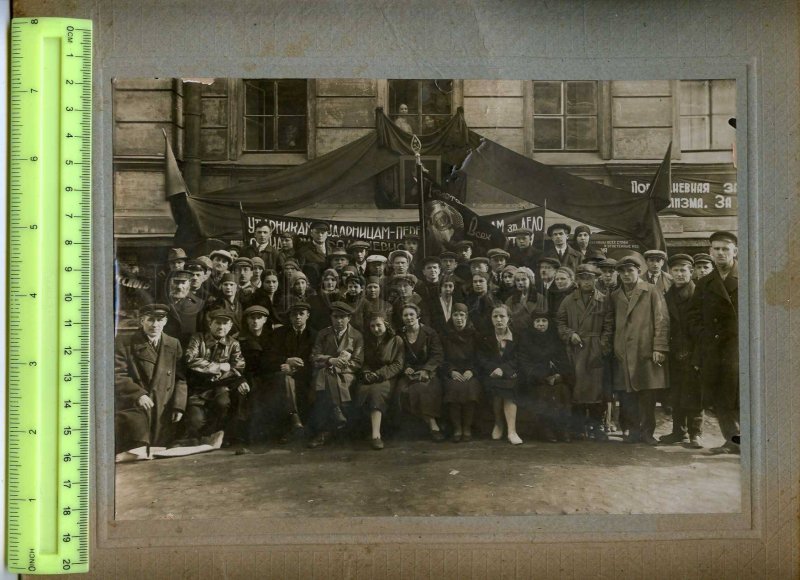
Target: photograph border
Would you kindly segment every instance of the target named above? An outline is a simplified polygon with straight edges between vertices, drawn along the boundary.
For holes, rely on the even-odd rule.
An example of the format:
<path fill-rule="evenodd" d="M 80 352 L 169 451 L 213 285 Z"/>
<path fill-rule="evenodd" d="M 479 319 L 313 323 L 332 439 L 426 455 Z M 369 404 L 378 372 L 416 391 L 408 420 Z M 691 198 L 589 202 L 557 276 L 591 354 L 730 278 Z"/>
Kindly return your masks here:
<path fill-rule="evenodd" d="M 797 3 L 779 2 L 764 6 L 753 1 L 697 6 L 656 2 L 565 2 L 547 13 L 542 2 L 513 2 L 503 6 L 450 3 L 436 7 L 456 23 L 443 39 L 414 35 L 415 47 L 391 56 L 383 39 L 369 33 L 358 2 L 335 4 L 337 11 L 326 14 L 328 30 L 318 31 L 309 11 L 256 2 L 240 2 L 232 15 L 227 3 L 131 3 L 96 0 L 57 8 L 59 16 L 94 17 L 96 24 L 94 190 L 94 272 L 95 514 L 93 575 L 124 566 L 144 572 L 150 565 L 134 547 L 150 548 L 155 560 L 200 571 L 204 558 L 255 567 L 263 560 L 275 571 L 314 571 L 318 553 L 348 574 L 347 553 L 379 575 L 388 573 L 395 559 L 407 573 L 435 566 L 447 573 L 488 570 L 492 558 L 499 557 L 504 571 L 539 570 L 554 576 L 601 568 L 614 577 L 675 570 L 663 559 L 682 558 L 681 568 L 705 560 L 704 550 L 715 556 L 698 569 L 716 577 L 747 576 L 796 577 L 798 570 L 797 497 L 798 483 L 798 393 L 791 390 L 791 380 L 798 374 L 798 322 L 785 302 L 798 292 L 787 283 L 792 266 L 800 264 L 787 229 L 800 215 L 797 198 L 798 103 L 794 97 L 798 76 Z M 643 80 L 685 78 L 734 78 L 737 82 L 737 131 L 738 181 L 747 198 L 739 206 L 739 231 L 744 259 L 740 264 L 747 290 L 740 298 L 741 359 L 742 433 L 753 437 L 742 444 L 742 514 L 609 515 L 400 518 L 315 518 L 298 522 L 206 520 L 114 521 L 113 399 L 111 395 L 113 327 L 113 225 L 111 126 L 111 78 L 226 76 L 246 75 L 355 78 L 438 77 L 444 70 L 451 78 Z M 241 24 L 234 17 L 273 32 L 273 45 L 264 56 L 235 35 Z M 679 34 L 667 50 L 654 40 L 664 23 L 694 32 Z M 413 30 L 415 25 L 431 33 L 430 13 L 395 21 L 394 29 Z M 318 49 L 357 30 L 366 32 L 365 42 L 335 43 L 339 51 Z M 44 16 L 55 8 L 46 2 L 23 2 L 23 12 Z M 227 35 L 231 43 L 217 46 L 223 57 L 207 57 L 208 39 Z M 287 34 L 275 33 L 275 18 L 305 39 L 301 47 Z M 453 43 L 454 35 L 465 30 L 479 32 L 474 44 Z M 364 529 L 361 534 L 338 534 L 343 522 Z M 521 29 L 537 12 L 546 16 L 528 31 Z M 352 51 L 366 44 L 374 46 L 368 58 Z M 711 21 L 721 23 L 714 35 L 702 36 Z M 184 11 L 191 4 L 204 5 L 189 18 Z M 208 546 L 212 554 L 198 555 L 197 546 Z M 627 554 L 636 562 L 619 567 Z M 406 544 L 396 555 L 390 544 Z M 536 568 L 536 555 L 543 556 L 543 568 Z"/>

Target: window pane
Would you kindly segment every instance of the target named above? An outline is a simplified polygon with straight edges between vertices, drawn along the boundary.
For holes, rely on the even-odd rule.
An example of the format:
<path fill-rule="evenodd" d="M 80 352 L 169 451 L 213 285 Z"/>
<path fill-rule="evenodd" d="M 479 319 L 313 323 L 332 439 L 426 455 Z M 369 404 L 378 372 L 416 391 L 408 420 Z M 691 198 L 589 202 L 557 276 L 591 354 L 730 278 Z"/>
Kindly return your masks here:
<path fill-rule="evenodd" d="M 421 99 L 421 113 L 444 114 L 449 114 L 451 111 L 452 80 L 431 80 L 427 81 L 419 81 L 420 85 Z"/>
<path fill-rule="evenodd" d="M 533 102 L 534 114 L 562 114 L 561 89 L 561 81 L 551 82 L 543 82 L 539 81 L 533 83 Z"/>
<path fill-rule="evenodd" d="M 418 92 L 418 82 L 414 80 L 389 80 L 389 101 L 390 113 L 395 114 L 400 112 L 401 105 L 406 105 L 409 113 L 419 113 Z"/>
<path fill-rule="evenodd" d="M 267 115 L 273 113 L 273 95 L 274 89 L 271 81 L 246 80 L 245 83 L 245 115 Z"/>
<path fill-rule="evenodd" d="M 566 82 L 566 114 L 587 115 L 595 115 L 597 112 L 596 82 Z"/>
<path fill-rule="evenodd" d="M 534 148 L 541 150 L 559 150 L 563 148 L 562 143 L 562 118 L 558 117 L 554 118 L 544 118 L 534 118 Z"/>
<path fill-rule="evenodd" d="M 712 113 L 717 114 L 725 114 L 730 117 L 736 115 L 736 94 L 735 81 L 731 80 L 713 80 L 711 83 Z"/>
<path fill-rule="evenodd" d="M 567 117 L 566 122 L 565 150 L 597 150 L 597 117 Z"/>
<path fill-rule="evenodd" d="M 273 117 L 245 117 L 245 149 L 251 151 L 273 150 L 272 129 Z"/>
<path fill-rule="evenodd" d="M 709 136 L 708 117 L 681 117 L 680 122 L 681 148 L 684 150 L 704 150 L 709 148 Z"/>
<path fill-rule="evenodd" d="M 305 115 L 307 106 L 306 93 L 306 86 L 307 84 L 305 80 L 282 80 L 278 82 L 278 110 L 279 115 Z"/>
<path fill-rule="evenodd" d="M 278 118 L 278 150 L 287 151 L 302 150 L 306 150 L 306 120 L 304 116 L 290 117 L 282 117 Z"/>
<path fill-rule="evenodd" d="M 698 115 L 709 114 L 709 88 L 708 81 L 681 81 L 680 88 L 680 115 Z"/>
<path fill-rule="evenodd" d="M 730 149 L 735 140 L 735 130 L 729 125 L 728 121 L 731 116 L 730 114 L 725 114 L 721 115 L 713 115 L 711 128 L 712 138 L 711 148 L 716 150 L 723 149 Z"/>

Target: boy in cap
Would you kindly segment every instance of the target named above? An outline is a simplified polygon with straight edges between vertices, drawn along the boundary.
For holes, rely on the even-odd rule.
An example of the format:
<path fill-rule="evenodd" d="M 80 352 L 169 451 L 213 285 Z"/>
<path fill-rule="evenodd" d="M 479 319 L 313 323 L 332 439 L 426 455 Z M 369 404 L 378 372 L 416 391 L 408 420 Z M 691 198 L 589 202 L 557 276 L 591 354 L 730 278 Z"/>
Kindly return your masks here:
<path fill-rule="evenodd" d="M 187 346 L 185 355 L 189 392 L 188 406 L 186 413 L 186 437 L 191 441 L 186 444 L 195 444 L 200 437 L 223 430 L 229 430 L 229 413 L 231 408 L 239 409 L 239 399 L 245 397 L 251 388 L 243 376 L 245 361 L 238 340 L 230 336 L 234 321 L 231 313 L 218 308 L 209 314 L 209 329 L 205 332 L 198 332 L 191 337 Z M 236 438 L 236 434 L 228 432 L 226 438 L 229 445 Z"/>
<path fill-rule="evenodd" d="M 352 395 L 351 391 L 358 371 L 363 363 L 364 349 L 363 335 L 349 324 L 354 310 L 346 303 L 338 301 L 331 304 L 331 325 L 319 332 L 316 338 L 311 357 L 314 369 L 312 382 L 317 396 L 312 409 L 312 425 L 316 434 L 307 445 L 311 448 L 322 446 L 328 441 L 332 432 L 344 428 L 347 423 L 346 414 L 350 414 Z"/>
<path fill-rule="evenodd" d="M 237 333 L 241 327 L 243 307 L 242 303 L 238 294 L 238 285 L 235 277 L 233 273 L 227 272 L 220 277 L 219 286 L 219 294 L 215 297 L 210 297 L 207 301 L 204 308 L 204 321 L 207 329 L 209 323 L 208 314 L 216 310 L 224 310 L 230 314 L 234 323 L 234 333 Z"/>
<path fill-rule="evenodd" d="M 198 320 L 206 302 L 191 292 L 191 282 L 195 274 L 187 269 L 170 272 L 167 302 L 169 306 L 168 319 L 165 331 L 171 336 L 178 338 L 182 346 L 185 346 L 192 334 L 198 331 Z"/>
<path fill-rule="evenodd" d="M 689 323 L 695 334 L 696 346 L 693 365 L 700 372 L 703 389 L 703 405 L 706 410 L 712 405 L 726 443 L 712 450 L 713 453 L 740 454 L 739 407 L 738 295 L 738 240 L 732 232 L 718 231 L 710 236 L 710 254 L 714 260 L 715 270 L 697 282 L 689 313 Z"/>
<path fill-rule="evenodd" d="M 541 251 L 534 247 L 534 234 L 532 230 L 527 228 L 519 228 L 510 234 L 515 239 L 515 244 L 510 251 L 510 262 L 519 267 L 528 267 L 531 271 L 536 272 L 538 268 L 538 263 L 541 256 Z"/>
<path fill-rule="evenodd" d="M 227 273 L 233 261 L 231 254 L 226 250 L 222 250 L 218 249 L 211 252 L 209 255 L 212 265 L 211 273 L 208 279 L 209 294 L 215 297 L 219 296 L 221 280 L 223 274 Z"/>
<path fill-rule="evenodd" d="M 313 287 L 317 287 L 320 280 L 320 275 L 327 265 L 329 249 L 328 245 L 329 227 L 327 223 L 319 221 L 315 221 L 310 224 L 309 233 L 310 241 L 299 248 L 296 253 L 296 257 L 301 265 L 301 267 L 308 277 Z"/>
<path fill-rule="evenodd" d="M 647 271 L 644 277 L 645 281 L 655 286 L 662 294 L 666 294 L 673 282 L 672 277 L 669 273 L 662 271 L 667 257 L 666 251 L 658 250 L 649 250 L 643 253 L 647 267 Z"/>
<path fill-rule="evenodd" d="M 169 446 L 174 440 L 174 427 L 181 419 L 186 408 L 187 388 L 185 380 L 182 347 L 177 339 L 163 333 L 169 308 L 166 304 L 151 304 L 142 307 L 139 311 L 139 329 L 132 335 L 119 334 L 115 340 L 114 367 L 115 422 L 115 450 L 118 460 L 126 460 L 125 452 L 141 446 Z"/>
<path fill-rule="evenodd" d="M 714 269 L 713 257 L 706 253 L 698 253 L 693 256 L 694 267 L 693 274 L 693 279 L 698 280 L 711 273 Z"/>
<path fill-rule="evenodd" d="M 600 276 L 596 285 L 597 289 L 608 296 L 618 287 L 618 275 L 616 269 L 617 261 L 612 258 L 606 258 L 597 264 L 597 267 L 600 271 Z"/>
<path fill-rule="evenodd" d="M 361 240 L 357 240 L 352 242 L 348 245 L 347 250 L 352 257 L 352 265 L 355 266 L 358 272 L 362 276 L 366 276 L 366 260 L 368 251 L 370 247 L 369 243 Z"/>
<path fill-rule="evenodd" d="M 660 438 L 661 443 L 670 444 L 688 442 L 691 448 L 703 448 L 701 439 L 703 420 L 701 393 L 697 374 L 692 365 L 694 342 L 689 321 L 689 310 L 695 289 L 695 285 L 692 279 L 693 259 L 685 254 L 675 254 L 669 258 L 669 267 L 674 283 L 666 293 L 665 298 L 670 318 L 670 346 L 669 369 L 673 427 L 671 433 Z"/>
<path fill-rule="evenodd" d="M 651 445 L 658 444 L 653 435 L 655 428 L 655 409 L 658 393 L 667 387 L 664 365 L 669 348 L 669 317 L 662 293 L 639 277 L 644 267 L 639 255 L 630 255 L 619 260 L 617 266 L 622 284 L 610 297 L 615 317 L 614 336 L 614 352 L 616 359 L 614 374 L 617 390 L 621 392 L 624 413 L 630 418 L 631 429 L 626 441 L 632 443 L 641 442 Z"/>

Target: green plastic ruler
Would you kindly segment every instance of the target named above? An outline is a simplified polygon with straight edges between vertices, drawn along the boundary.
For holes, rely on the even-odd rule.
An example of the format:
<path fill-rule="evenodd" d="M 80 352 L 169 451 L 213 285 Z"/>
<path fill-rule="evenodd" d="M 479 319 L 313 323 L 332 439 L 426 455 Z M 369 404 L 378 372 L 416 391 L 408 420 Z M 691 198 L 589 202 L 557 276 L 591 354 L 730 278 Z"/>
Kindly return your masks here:
<path fill-rule="evenodd" d="M 11 25 L 10 99 L 8 341 L 8 505 L 7 516 L 8 566 L 11 571 L 25 573 L 86 572 L 89 566 L 90 412 L 91 198 L 92 21 L 56 18 L 16 18 Z"/>

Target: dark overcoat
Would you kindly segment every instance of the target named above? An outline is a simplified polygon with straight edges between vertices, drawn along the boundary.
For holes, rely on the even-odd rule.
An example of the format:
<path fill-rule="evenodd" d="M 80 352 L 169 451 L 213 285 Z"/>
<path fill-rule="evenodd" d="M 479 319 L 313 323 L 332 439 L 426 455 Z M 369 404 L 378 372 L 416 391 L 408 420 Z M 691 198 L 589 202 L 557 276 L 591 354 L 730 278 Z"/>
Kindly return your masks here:
<path fill-rule="evenodd" d="M 716 269 L 706 276 L 697 281 L 689 312 L 689 324 L 695 338 L 695 347 L 693 357 L 694 366 L 700 367 L 703 390 L 703 407 L 711 405 L 720 408 L 739 409 L 739 361 L 738 338 L 738 268 L 736 264 L 724 281 Z"/>
<path fill-rule="evenodd" d="M 115 341 L 115 426 L 117 453 L 141 445 L 168 445 L 173 437 L 172 411 L 182 412 L 186 409 L 187 389 L 182 358 L 183 351 L 177 339 L 162 333 L 157 352 L 152 346 L 144 333 L 140 330 L 131 335 L 117 337 Z M 154 402 L 154 408 L 147 412 L 136 403 L 143 394 L 149 396 Z"/>
<path fill-rule="evenodd" d="M 694 282 L 690 281 L 687 285 L 680 289 L 673 285 L 665 294 L 665 298 L 670 318 L 670 335 L 669 382 L 674 406 L 689 409 L 701 409 L 701 391 L 698 373 L 693 368 L 694 341 L 691 327 L 689 323 L 689 311 L 695 288 Z"/>

